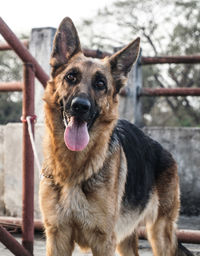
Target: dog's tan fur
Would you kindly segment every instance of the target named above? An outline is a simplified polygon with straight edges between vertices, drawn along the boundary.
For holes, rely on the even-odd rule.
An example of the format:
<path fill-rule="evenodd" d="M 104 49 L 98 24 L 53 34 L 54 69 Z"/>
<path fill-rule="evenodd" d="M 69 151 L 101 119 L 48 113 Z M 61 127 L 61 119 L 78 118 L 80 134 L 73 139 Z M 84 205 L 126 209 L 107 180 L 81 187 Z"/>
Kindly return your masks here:
<path fill-rule="evenodd" d="M 43 178 L 40 185 L 40 202 L 47 239 L 47 256 L 71 256 L 76 241 L 82 248 L 91 248 L 93 256 L 114 256 L 116 246 L 121 256 L 138 256 L 137 241 L 137 229 L 140 224 L 146 224 L 149 239 L 155 256 L 171 256 L 178 255 L 175 231 L 175 224 L 179 209 L 179 191 L 177 171 L 175 162 L 157 181 L 147 205 L 142 213 L 123 208 L 121 203 L 124 192 L 127 173 L 127 164 L 125 155 L 121 146 L 113 147 L 112 152 L 108 150 L 111 135 L 117 120 L 118 97 L 117 93 L 121 85 L 118 80 L 123 84 L 125 80 L 122 70 L 121 63 L 117 63 L 118 71 L 111 71 L 111 62 L 118 58 L 121 52 L 109 58 L 98 60 L 85 57 L 81 51 L 79 42 L 76 36 L 76 32 L 70 19 L 65 19 L 58 30 L 54 44 L 54 48 L 51 61 L 52 69 L 52 78 L 48 83 L 44 96 L 45 104 L 45 122 L 46 130 L 45 134 L 44 151 Z M 81 92 L 92 95 L 101 107 L 101 113 L 93 125 L 90 132 L 90 141 L 87 147 L 81 152 L 74 152 L 67 149 L 63 139 L 64 127 L 60 112 L 59 100 L 75 94 L 77 88 Z M 108 90 L 107 95 L 100 92 L 96 93 L 89 88 L 90 80 L 96 70 L 101 70 L 107 78 Z M 81 70 L 83 82 L 77 87 L 70 87 L 62 81 L 66 73 L 74 65 Z M 58 40 L 58 36 L 65 30 L 72 36 L 75 47 L 71 46 L 65 50 L 65 56 L 60 56 L 54 49 L 59 46 L 63 49 L 62 42 Z M 134 46 L 135 55 L 132 59 L 133 63 L 136 59 L 139 45 L 137 41 Z"/>

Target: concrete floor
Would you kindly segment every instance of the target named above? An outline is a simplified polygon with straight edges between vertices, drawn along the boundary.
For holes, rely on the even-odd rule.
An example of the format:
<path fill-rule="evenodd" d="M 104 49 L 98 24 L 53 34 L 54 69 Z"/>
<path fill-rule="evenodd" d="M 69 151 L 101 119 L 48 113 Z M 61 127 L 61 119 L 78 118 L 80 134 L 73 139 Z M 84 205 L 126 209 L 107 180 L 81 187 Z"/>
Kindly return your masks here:
<path fill-rule="evenodd" d="M 193 229 L 200 230 L 200 216 L 196 217 L 189 217 L 181 216 L 178 224 L 179 228 L 184 229 Z M 45 256 L 45 240 L 43 236 L 38 234 L 36 234 L 34 244 L 34 256 Z M 148 241 L 143 240 L 139 240 L 139 254 L 142 256 L 151 256 L 153 255 L 149 244 Z M 187 248 L 193 252 L 195 256 L 200 256 L 200 244 L 198 245 L 188 244 L 184 244 Z M 0 243 L 0 256 L 12 256 L 13 254 L 6 249 L 4 245 Z M 89 253 L 81 253 L 78 247 L 74 250 L 73 256 L 91 256 L 92 254 L 88 252 Z M 21 238 L 19 234 L 14 235 L 17 239 L 20 242 Z"/>

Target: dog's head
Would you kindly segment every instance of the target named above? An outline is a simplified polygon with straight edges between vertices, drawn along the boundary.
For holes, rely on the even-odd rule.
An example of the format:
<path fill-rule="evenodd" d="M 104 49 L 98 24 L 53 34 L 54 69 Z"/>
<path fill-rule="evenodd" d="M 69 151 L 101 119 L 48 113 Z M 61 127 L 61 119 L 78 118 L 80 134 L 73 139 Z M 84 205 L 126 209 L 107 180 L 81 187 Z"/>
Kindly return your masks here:
<path fill-rule="evenodd" d="M 113 122 L 117 117 L 118 94 L 121 88 L 125 83 L 128 74 L 134 62 L 136 61 L 139 49 L 139 38 L 129 44 L 129 45 L 113 55 L 102 60 L 85 57 L 81 49 L 79 38 L 74 25 L 70 18 L 65 18 L 60 25 L 56 33 L 54 41 L 52 54 L 50 63 L 52 67 L 52 81 L 49 82 L 47 90 L 52 92 L 47 96 L 53 98 L 50 100 L 45 97 L 46 102 L 61 108 L 62 116 L 65 126 L 64 139 L 67 146 L 70 150 L 77 151 L 83 150 L 87 145 L 89 141 L 89 134 L 96 124 Z"/>

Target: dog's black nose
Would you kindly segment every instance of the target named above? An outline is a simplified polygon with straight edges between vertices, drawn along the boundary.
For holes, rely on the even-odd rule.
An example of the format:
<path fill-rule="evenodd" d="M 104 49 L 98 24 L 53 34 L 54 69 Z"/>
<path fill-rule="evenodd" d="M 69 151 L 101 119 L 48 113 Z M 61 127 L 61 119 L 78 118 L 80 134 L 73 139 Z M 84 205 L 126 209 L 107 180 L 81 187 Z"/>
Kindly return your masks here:
<path fill-rule="evenodd" d="M 85 98 L 77 97 L 76 97 L 72 100 L 71 107 L 74 112 L 75 113 L 80 114 L 78 113 L 83 114 L 88 113 L 91 107 L 91 104 L 89 100 Z"/>

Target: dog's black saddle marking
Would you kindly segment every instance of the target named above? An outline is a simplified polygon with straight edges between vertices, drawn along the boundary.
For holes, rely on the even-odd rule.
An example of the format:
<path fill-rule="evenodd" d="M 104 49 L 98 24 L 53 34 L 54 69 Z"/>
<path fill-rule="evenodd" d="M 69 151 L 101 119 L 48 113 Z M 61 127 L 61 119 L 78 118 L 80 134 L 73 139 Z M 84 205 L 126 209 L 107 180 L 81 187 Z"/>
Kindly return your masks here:
<path fill-rule="evenodd" d="M 123 148 L 127 161 L 128 169 L 126 182 L 125 187 L 125 191 L 123 199 L 123 203 L 132 208 L 138 207 L 143 210 L 149 199 L 152 190 L 156 181 L 162 173 L 169 168 L 175 163 L 170 153 L 167 152 L 160 144 L 149 137 L 142 131 L 134 125 L 129 122 L 125 120 L 119 120 L 114 130 L 112 135 L 110 144 L 118 139 L 118 142 Z"/>

